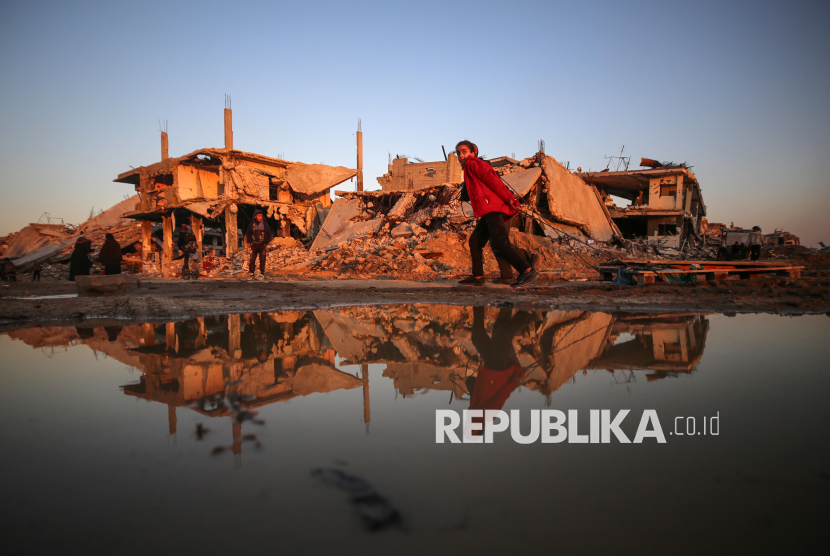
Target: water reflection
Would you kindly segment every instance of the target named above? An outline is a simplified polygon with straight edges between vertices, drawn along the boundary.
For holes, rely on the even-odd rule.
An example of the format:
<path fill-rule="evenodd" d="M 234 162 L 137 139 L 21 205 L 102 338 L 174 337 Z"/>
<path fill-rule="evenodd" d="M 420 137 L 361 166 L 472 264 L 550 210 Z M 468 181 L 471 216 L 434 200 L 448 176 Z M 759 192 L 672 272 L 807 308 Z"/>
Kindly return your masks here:
<path fill-rule="evenodd" d="M 371 420 L 367 364 L 385 364 L 384 376 L 392 379 L 397 393 L 405 397 L 426 390 L 450 391 L 452 398 L 468 401 L 472 409 L 501 409 L 514 390 L 521 386 L 542 394 L 549 405 L 551 395 L 580 371 L 605 370 L 624 380 L 635 379 L 632 370 L 646 370 L 648 381 L 693 371 L 702 356 L 708 329 L 707 316 L 694 314 L 638 315 L 577 311 L 517 311 L 506 309 L 436 305 L 408 305 L 389 307 L 358 307 L 310 311 L 287 311 L 202 317 L 185 321 L 96 328 L 48 327 L 17 331 L 8 334 L 34 347 L 51 349 L 80 343 L 143 372 L 138 382 L 122 386 L 124 394 L 168 405 L 170 435 L 177 432 L 176 408 L 188 407 L 208 417 L 231 417 L 234 421 L 233 452 L 239 454 L 242 422 L 255 420 L 255 408 L 301 396 L 363 387 L 365 423 Z M 348 373 L 338 368 L 344 365 L 360 366 L 361 372 Z"/>

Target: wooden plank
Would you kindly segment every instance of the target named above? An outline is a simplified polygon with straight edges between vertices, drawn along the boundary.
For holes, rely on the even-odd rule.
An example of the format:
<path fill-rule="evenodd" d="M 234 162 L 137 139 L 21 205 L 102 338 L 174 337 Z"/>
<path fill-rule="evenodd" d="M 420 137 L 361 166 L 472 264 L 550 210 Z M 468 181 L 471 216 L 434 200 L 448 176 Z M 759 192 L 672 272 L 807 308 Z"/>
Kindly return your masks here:
<path fill-rule="evenodd" d="M 655 279 L 655 274 L 651 272 L 636 272 L 634 275 L 636 280 L 636 284 L 639 286 L 654 283 Z"/>
<path fill-rule="evenodd" d="M 705 266 L 784 266 L 788 266 L 793 264 L 793 260 L 755 261 L 722 261 L 700 260 L 684 260 L 680 261 L 674 260 L 657 260 L 632 259 L 628 260 L 622 260 L 620 264 L 639 264 L 672 265 L 687 266 L 691 264 L 697 264 Z"/>
<path fill-rule="evenodd" d="M 686 271 L 673 269 L 649 270 L 630 270 L 631 275 L 639 286 L 654 282 L 656 278 L 667 281 L 668 276 L 681 274 L 694 277 L 698 280 L 702 279 L 708 281 L 721 281 L 732 275 L 736 275 L 741 279 L 755 279 L 767 275 L 788 276 L 799 279 L 802 267 L 791 267 L 782 269 L 719 269 Z M 597 267 L 604 281 L 612 281 L 616 276 L 616 270 L 612 267 Z"/>

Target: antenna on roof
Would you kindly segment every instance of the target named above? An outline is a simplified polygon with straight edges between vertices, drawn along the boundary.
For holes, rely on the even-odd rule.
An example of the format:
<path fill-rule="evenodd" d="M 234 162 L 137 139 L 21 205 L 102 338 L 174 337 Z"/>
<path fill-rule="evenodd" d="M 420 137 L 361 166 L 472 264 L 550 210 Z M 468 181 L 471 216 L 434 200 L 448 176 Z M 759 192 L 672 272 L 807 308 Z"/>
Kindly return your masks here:
<path fill-rule="evenodd" d="M 620 156 L 607 156 L 603 157 L 609 161 L 606 167 L 606 171 L 610 169 L 610 165 L 613 160 L 617 160 L 616 166 L 614 171 L 619 171 L 622 166 L 624 166 L 626 172 L 628 169 L 630 160 L 630 156 L 628 157 L 624 157 L 623 154 L 625 146 L 623 145 L 620 152 Z"/>

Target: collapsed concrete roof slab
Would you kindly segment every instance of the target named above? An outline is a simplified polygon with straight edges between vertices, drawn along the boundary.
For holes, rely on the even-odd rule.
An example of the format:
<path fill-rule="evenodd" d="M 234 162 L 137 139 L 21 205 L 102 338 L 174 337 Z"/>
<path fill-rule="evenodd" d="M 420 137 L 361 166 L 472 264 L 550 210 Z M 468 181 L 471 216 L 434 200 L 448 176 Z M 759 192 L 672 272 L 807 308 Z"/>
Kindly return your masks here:
<path fill-rule="evenodd" d="M 335 167 L 319 164 L 308 164 L 295 162 L 288 164 L 286 171 L 286 180 L 289 186 L 293 191 L 306 195 L 318 194 L 357 175 L 357 170 L 340 166 Z"/>
<path fill-rule="evenodd" d="M 100 214 L 80 224 L 79 229 L 83 232 L 87 232 L 93 229 L 97 229 L 116 226 L 120 224 L 122 219 L 126 213 L 133 212 L 140 201 L 139 195 L 135 195 L 120 202 L 104 211 Z"/>
<path fill-rule="evenodd" d="M 333 367 L 316 363 L 312 363 L 298 368 L 293 380 L 293 392 L 301 396 L 305 396 L 314 393 L 324 393 L 344 389 L 356 388 L 362 385 L 362 381 L 353 375 L 340 371 Z"/>
<path fill-rule="evenodd" d="M 538 180 L 542 173 L 542 168 L 538 167 L 533 167 L 521 172 L 512 172 L 501 177 L 507 182 L 514 192 L 520 196 L 524 196 Z"/>
<path fill-rule="evenodd" d="M 331 208 L 319 232 L 312 245 L 311 250 L 322 249 L 335 246 L 341 242 L 350 240 L 363 235 L 367 235 L 378 230 L 383 222 L 380 218 L 357 222 L 350 220 L 361 214 L 361 202 L 359 198 L 338 199 Z"/>
<path fill-rule="evenodd" d="M 72 236 L 61 241 L 58 241 L 44 245 L 39 248 L 29 252 L 15 260 L 15 265 L 20 269 L 28 269 L 30 265 L 39 262 L 43 262 L 51 258 L 62 250 L 68 246 L 73 245 L 79 236 Z"/>
<path fill-rule="evenodd" d="M 54 225 L 34 223 L 23 228 L 14 238 L 7 248 L 3 256 L 13 259 L 20 259 L 45 247 L 50 246 L 59 245 L 63 240 L 73 237 L 76 235 L 67 233 L 64 225 Z"/>
<path fill-rule="evenodd" d="M 542 167 L 548 182 L 547 194 L 549 207 L 552 217 L 559 222 L 577 227 L 595 240 L 610 242 L 614 234 L 611 218 L 606 213 L 594 188 L 585 182 L 578 176 L 567 169 L 552 157 L 546 156 L 543 162 Z"/>

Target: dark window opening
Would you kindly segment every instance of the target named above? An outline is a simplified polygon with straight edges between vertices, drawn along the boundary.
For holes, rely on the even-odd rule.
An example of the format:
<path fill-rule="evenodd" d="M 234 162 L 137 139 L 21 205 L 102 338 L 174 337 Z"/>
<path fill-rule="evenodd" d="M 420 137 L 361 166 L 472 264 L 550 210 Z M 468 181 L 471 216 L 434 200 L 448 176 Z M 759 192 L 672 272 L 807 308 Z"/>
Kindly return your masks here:
<path fill-rule="evenodd" d="M 647 230 L 647 218 L 632 218 L 617 218 L 613 220 L 617 225 L 624 238 L 628 239 L 632 239 L 640 237 L 646 237 L 648 233 Z"/>
<path fill-rule="evenodd" d="M 658 235 L 677 235 L 677 224 L 658 224 Z"/>
<path fill-rule="evenodd" d="M 660 190 L 660 197 L 676 197 L 677 193 L 677 185 L 673 184 L 663 185 L 661 183 Z"/>
<path fill-rule="evenodd" d="M 173 186 L 173 173 L 169 174 L 164 174 L 156 176 L 153 178 L 156 186 Z"/>

